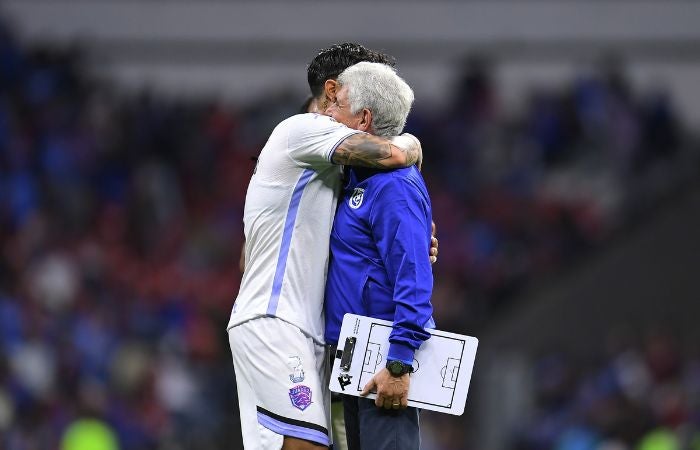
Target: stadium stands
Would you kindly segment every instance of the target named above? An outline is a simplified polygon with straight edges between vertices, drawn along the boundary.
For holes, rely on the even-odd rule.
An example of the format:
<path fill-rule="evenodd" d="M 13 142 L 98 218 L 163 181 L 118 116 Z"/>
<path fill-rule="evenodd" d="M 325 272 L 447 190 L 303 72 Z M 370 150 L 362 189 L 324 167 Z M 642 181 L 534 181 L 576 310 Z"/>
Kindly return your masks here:
<path fill-rule="evenodd" d="M 67 429 L 100 434 L 107 443 L 115 436 L 121 449 L 236 449 L 239 437 L 234 383 L 224 327 L 239 283 L 238 260 L 242 239 L 242 207 L 252 162 L 274 124 L 298 108 L 295 98 L 270 98 L 251 106 L 202 101 L 175 101 L 150 95 L 125 96 L 103 81 L 89 76 L 77 48 L 25 48 L 0 24 L 0 447 L 10 449 L 57 448 Z M 541 89 L 532 93 L 527 109 L 519 115 L 501 109 L 487 60 L 471 59 L 451 105 L 442 111 L 415 109 L 406 129 L 421 137 L 426 154 L 424 173 L 431 192 L 441 243 L 434 300 L 439 328 L 474 334 L 516 299 L 521 288 L 568 267 L 588 253 L 611 243 L 611 238 L 642 213 L 653 209 L 676 187 L 698 172 L 694 143 L 664 91 L 632 92 L 620 65 L 604 65 L 598 74 L 577 78 L 562 92 Z M 601 434 L 606 422 L 583 429 L 572 423 L 552 429 L 562 414 L 612 414 L 631 407 L 624 397 L 638 387 L 615 384 L 614 373 L 641 370 L 641 352 L 616 354 L 592 371 L 581 372 L 581 383 L 550 394 L 543 385 L 542 414 L 517 440 L 518 448 L 572 448 Z M 649 413 L 662 415 L 658 425 L 697 419 L 680 399 L 697 394 L 697 366 L 691 361 L 686 366 L 689 384 L 661 394 Z M 433 443 L 435 449 L 468 448 L 453 418 L 455 443 Z M 663 368 L 678 377 L 682 364 L 672 351 L 671 367 Z M 648 390 L 657 386 L 655 367 L 649 359 Z M 541 364 L 560 364 L 564 373 L 573 369 L 551 357 Z M 639 440 L 652 428 L 635 428 Z M 97 424 L 79 420 L 98 417 Z"/>

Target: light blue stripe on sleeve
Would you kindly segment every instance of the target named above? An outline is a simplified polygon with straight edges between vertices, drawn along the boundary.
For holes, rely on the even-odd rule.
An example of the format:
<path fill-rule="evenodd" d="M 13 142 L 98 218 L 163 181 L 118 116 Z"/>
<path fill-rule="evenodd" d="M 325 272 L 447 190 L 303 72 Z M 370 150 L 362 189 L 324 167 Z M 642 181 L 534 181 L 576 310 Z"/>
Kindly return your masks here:
<path fill-rule="evenodd" d="M 286 217 L 279 254 L 272 286 L 272 290 L 266 314 L 271 315 L 275 315 L 277 308 L 285 273 L 287 260 L 299 206 L 302 195 L 305 188 L 314 171 L 310 169 L 306 169 L 302 174 L 294 189 Z"/>

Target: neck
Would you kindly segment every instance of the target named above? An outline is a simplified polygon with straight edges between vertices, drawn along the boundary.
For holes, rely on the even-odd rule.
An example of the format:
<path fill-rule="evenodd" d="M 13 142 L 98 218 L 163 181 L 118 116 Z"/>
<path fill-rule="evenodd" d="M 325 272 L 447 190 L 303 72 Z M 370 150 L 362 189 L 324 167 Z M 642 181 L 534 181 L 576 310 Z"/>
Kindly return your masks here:
<path fill-rule="evenodd" d="M 325 112 L 325 109 L 321 107 L 323 103 L 323 96 L 321 97 L 313 98 L 308 107 L 308 112 L 313 113 L 317 113 L 321 114 Z"/>

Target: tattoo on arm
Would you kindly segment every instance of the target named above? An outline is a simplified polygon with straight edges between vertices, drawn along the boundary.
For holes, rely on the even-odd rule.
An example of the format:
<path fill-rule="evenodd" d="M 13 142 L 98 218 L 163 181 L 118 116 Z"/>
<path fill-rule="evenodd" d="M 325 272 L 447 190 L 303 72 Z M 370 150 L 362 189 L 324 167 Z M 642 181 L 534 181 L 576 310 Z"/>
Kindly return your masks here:
<path fill-rule="evenodd" d="M 407 148 L 403 148 L 402 146 L 397 146 L 398 150 L 406 154 L 406 167 L 412 166 L 417 163 L 422 164 L 422 152 L 420 146 L 411 145 Z"/>
<path fill-rule="evenodd" d="M 392 153 L 391 144 L 385 139 L 376 136 L 365 134 L 354 134 L 345 139 L 336 149 L 332 158 L 333 162 L 337 164 L 367 167 L 385 167 L 379 162 L 390 157 Z"/>
<path fill-rule="evenodd" d="M 404 154 L 405 163 L 398 165 L 393 161 L 388 161 L 392 155 L 392 144 L 387 139 L 367 134 L 354 134 L 345 139 L 336 149 L 332 158 L 333 162 L 337 164 L 375 168 L 400 167 L 407 167 L 416 163 L 419 159 L 421 155 L 420 148 L 414 145 L 409 145 L 408 149 L 394 145 L 397 150 Z"/>

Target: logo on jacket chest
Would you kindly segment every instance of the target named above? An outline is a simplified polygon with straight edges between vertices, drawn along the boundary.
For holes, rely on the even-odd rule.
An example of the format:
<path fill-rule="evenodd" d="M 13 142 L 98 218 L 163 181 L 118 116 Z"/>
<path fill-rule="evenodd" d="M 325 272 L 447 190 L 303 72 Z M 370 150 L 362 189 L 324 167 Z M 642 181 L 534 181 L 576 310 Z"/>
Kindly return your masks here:
<path fill-rule="evenodd" d="M 349 200 L 348 204 L 350 208 L 355 209 L 359 208 L 362 204 L 365 190 L 362 188 L 355 188 Z"/>

